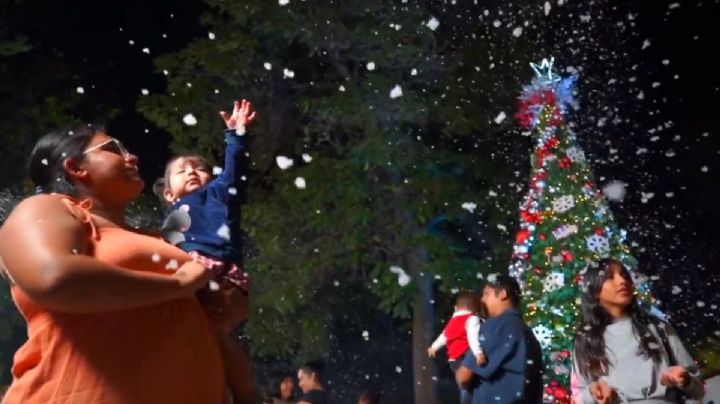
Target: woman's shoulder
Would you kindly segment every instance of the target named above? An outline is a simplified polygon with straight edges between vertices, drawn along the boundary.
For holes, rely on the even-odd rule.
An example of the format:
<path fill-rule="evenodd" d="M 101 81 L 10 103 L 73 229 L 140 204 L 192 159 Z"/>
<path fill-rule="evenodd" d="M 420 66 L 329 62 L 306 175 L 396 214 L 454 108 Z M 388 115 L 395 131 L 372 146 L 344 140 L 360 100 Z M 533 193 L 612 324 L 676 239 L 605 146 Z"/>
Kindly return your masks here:
<path fill-rule="evenodd" d="M 55 194 L 38 194 L 26 198 L 16 205 L 9 215 L 8 220 L 12 219 L 13 217 L 29 215 L 34 216 L 36 215 L 49 217 L 56 214 L 61 211 L 67 211 L 68 204 L 72 202 L 72 198 L 63 195 Z"/>

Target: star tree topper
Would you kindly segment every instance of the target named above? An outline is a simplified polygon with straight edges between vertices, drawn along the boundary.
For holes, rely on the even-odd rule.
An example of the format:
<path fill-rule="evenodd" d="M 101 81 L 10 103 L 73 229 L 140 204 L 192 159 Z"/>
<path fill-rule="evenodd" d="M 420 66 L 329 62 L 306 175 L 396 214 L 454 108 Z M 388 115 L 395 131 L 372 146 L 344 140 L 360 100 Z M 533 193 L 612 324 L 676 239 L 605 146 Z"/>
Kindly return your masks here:
<path fill-rule="evenodd" d="M 549 57 L 551 59 L 543 58 L 540 64 L 530 63 L 531 66 L 536 75 L 539 80 L 545 83 L 553 83 L 558 82 L 562 79 L 557 75 L 553 72 L 554 57 Z"/>

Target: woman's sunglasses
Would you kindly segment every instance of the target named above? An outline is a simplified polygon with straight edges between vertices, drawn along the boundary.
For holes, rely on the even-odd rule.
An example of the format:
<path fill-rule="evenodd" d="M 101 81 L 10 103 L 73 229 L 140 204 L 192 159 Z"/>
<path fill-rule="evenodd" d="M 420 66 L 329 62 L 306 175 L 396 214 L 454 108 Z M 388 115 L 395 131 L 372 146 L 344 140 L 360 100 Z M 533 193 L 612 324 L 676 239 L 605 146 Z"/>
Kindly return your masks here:
<path fill-rule="evenodd" d="M 106 141 L 97 145 L 91 147 L 83 151 L 83 155 L 98 149 L 106 151 L 117 154 L 124 157 L 129 155 L 130 153 L 124 146 L 120 141 L 114 138 L 111 138 Z"/>

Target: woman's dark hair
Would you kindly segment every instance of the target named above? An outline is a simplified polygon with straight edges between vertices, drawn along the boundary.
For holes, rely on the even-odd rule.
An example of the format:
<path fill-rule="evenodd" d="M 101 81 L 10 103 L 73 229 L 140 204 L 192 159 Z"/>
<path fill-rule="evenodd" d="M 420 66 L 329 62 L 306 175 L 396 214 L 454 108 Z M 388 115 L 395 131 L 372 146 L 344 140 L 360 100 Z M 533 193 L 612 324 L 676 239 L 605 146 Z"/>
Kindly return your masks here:
<path fill-rule="evenodd" d="M 64 161 L 68 159 L 82 159 L 84 150 L 86 150 L 92 139 L 98 133 L 104 132 L 103 128 L 90 125 L 81 125 L 55 131 L 46 134 L 36 142 L 28 163 L 28 171 L 30 179 L 35 187 L 36 193 L 60 193 L 75 196 L 77 191 L 74 184 L 70 180 L 64 167 Z"/>
<path fill-rule="evenodd" d="M 278 398 L 282 398 L 281 386 L 283 382 L 287 379 L 291 379 L 295 384 L 295 378 L 294 374 L 288 371 L 284 372 L 283 372 L 276 376 L 275 392 L 274 393 L 277 399 Z M 295 395 L 293 390 L 291 397 Z"/>
<path fill-rule="evenodd" d="M 616 265 L 621 268 L 621 275 L 633 286 L 633 282 L 629 272 L 622 262 L 613 258 L 601 259 L 598 263 L 589 265 L 582 277 L 581 286 L 582 304 L 581 302 L 582 323 L 577 333 L 575 341 L 575 360 L 580 374 L 588 379 L 595 380 L 608 372 L 610 363 L 606 353 L 604 334 L 606 327 L 614 321 L 611 315 L 601 304 L 599 298 L 604 282 L 613 274 L 611 266 Z M 639 342 L 637 354 L 644 358 L 651 358 L 655 363 L 659 363 L 661 359 L 660 343 L 650 330 L 649 325 L 656 323 L 648 312 L 639 305 L 637 299 L 634 295 L 627 309 L 627 315 L 632 320 L 633 331 Z"/>

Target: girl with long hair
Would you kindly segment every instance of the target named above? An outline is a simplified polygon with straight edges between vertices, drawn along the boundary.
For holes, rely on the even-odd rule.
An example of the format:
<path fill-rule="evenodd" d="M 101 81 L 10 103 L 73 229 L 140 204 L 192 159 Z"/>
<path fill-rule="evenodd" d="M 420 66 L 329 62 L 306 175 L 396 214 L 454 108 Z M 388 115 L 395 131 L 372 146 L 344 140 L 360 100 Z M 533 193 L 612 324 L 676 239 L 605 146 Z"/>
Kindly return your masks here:
<path fill-rule="evenodd" d="M 573 371 L 571 377 L 574 403 L 635 403 L 652 404 L 684 402 L 685 398 L 701 399 L 704 392 L 702 382 L 698 379 L 696 366 L 676 333 L 668 323 L 654 316 L 641 306 L 636 297 L 633 281 L 627 269 L 619 260 L 607 258 L 594 265 L 590 265 L 582 276 L 582 323 L 576 336 L 573 357 Z"/>

